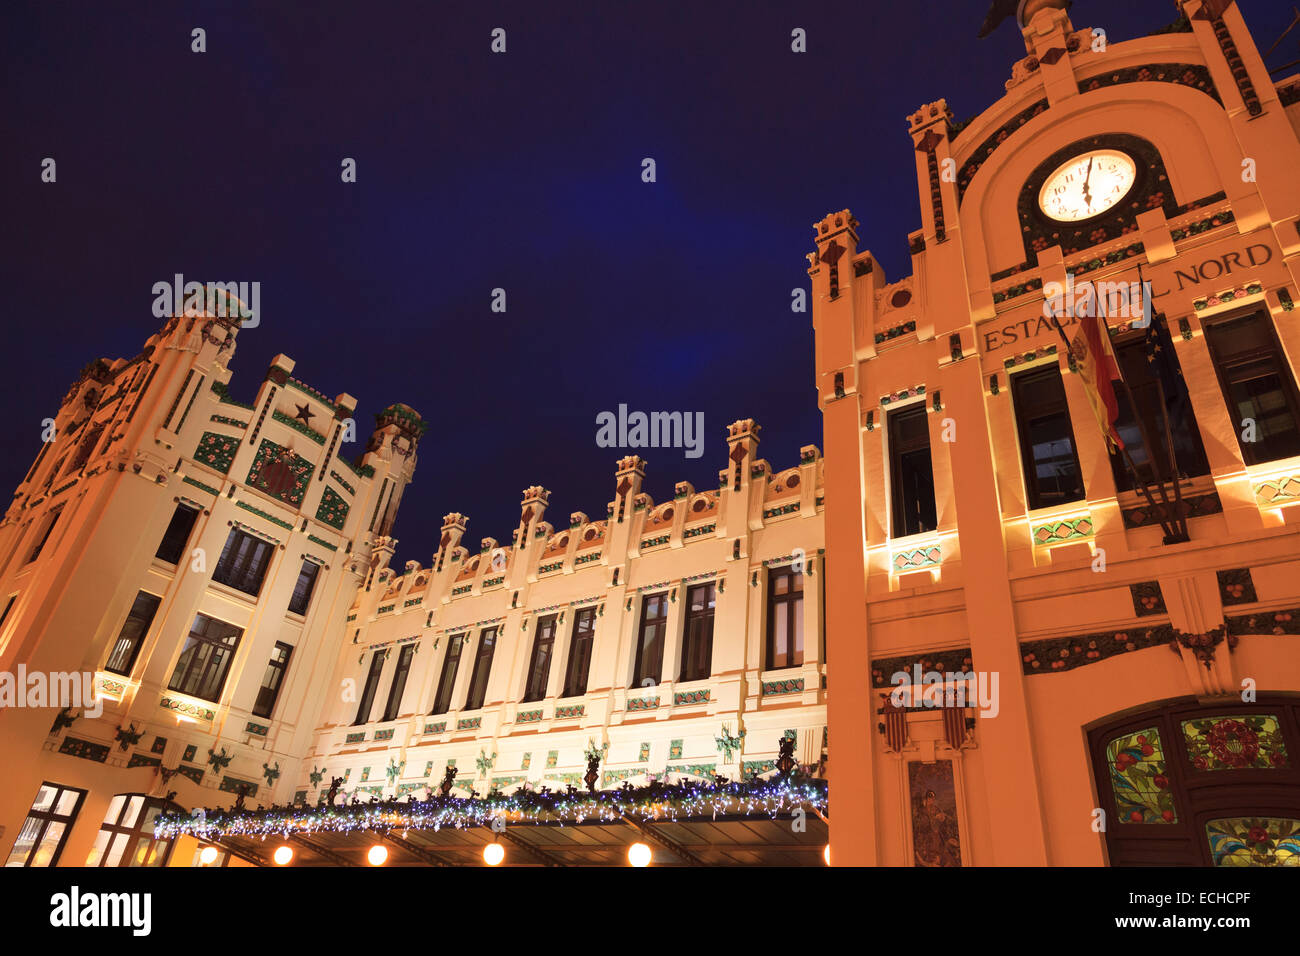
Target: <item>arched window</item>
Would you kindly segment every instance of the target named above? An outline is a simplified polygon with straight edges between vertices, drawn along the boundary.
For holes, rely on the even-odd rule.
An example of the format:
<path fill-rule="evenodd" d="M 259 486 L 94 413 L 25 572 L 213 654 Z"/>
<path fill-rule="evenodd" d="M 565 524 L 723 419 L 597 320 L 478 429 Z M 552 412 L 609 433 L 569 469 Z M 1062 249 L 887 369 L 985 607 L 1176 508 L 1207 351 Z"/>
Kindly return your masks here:
<path fill-rule="evenodd" d="M 1193 701 L 1176 702 L 1141 714 L 1108 720 L 1088 732 L 1100 807 L 1105 813 L 1105 833 L 1110 865 L 1253 866 L 1300 866 L 1300 699 L 1273 697 L 1252 703 L 1200 704 Z"/>

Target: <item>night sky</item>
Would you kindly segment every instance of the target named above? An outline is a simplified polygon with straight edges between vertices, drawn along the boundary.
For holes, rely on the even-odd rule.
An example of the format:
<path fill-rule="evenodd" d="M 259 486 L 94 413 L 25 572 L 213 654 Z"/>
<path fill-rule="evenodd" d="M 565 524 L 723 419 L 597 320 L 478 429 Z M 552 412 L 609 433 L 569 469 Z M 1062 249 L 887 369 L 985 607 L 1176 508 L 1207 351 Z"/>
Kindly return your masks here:
<path fill-rule="evenodd" d="M 378 410 L 395 400 L 413 405 L 431 425 L 397 520 L 398 558 L 429 562 L 445 512 L 469 515 L 468 541 L 511 537 L 524 487 L 538 483 L 553 491 L 548 518 L 560 528 L 574 509 L 602 518 L 621 451 L 596 446 L 596 414 L 616 407 L 705 413 L 705 455 L 689 460 L 680 449 L 645 449 L 648 493 L 663 502 L 680 479 L 711 488 L 726 460 L 724 425 L 751 416 L 764 427 L 760 452 L 777 470 L 797 463 L 800 445 L 822 442 L 814 383 L 811 313 L 791 313 L 791 289 L 804 286 L 814 221 L 847 205 L 861 221 L 862 239 L 894 281 L 911 271 L 905 234 L 921 225 L 906 116 L 940 96 L 962 120 L 996 102 L 1024 44 L 1010 21 L 987 40 L 976 40 L 987 0 L 799 4 L 622 2 L 618 3 L 8 3 L 0 13 L 0 185 L 5 299 L 1 487 L 16 488 L 38 448 L 40 429 L 82 367 L 96 357 L 133 357 L 162 323 L 152 315 L 152 285 L 180 273 L 196 281 L 260 281 L 261 325 L 240 333 L 230 392 L 249 403 L 276 352 L 296 359 L 295 375 L 328 395 L 356 395 L 360 451 Z M 1076 27 L 1103 26 L 1112 43 L 1145 34 L 1176 18 L 1169 0 L 1079 0 L 1071 11 Z M 1265 49 L 1291 20 L 1290 1 L 1241 0 L 1247 21 Z M 40 182 L 42 158 L 57 159 L 57 184 Z M 489 52 L 492 28 L 507 30 L 507 53 Z M 792 28 L 807 30 L 808 53 L 790 52 Z M 191 53 L 191 29 L 207 29 L 207 53 Z M 342 158 L 356 159 L 358 183 L 340 182 Z M 656 159 L 657 183 L 641 182 L 642 158 Z M 492 289 L 506 289 L 508 311 L 490 311 Z M 1269 64 L 1295 59 L 1295 33 Z"/>

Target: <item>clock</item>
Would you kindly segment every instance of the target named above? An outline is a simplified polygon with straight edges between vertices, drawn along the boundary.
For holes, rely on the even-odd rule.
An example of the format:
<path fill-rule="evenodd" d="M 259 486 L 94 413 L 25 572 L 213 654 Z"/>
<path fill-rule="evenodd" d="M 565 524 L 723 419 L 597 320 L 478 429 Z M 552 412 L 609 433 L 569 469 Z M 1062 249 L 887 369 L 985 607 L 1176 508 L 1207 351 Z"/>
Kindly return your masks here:
<path fill-rule="evenodd" d="M 1137 177 L 1137 166 L 1132 157 L 1125 152 L 1115 149 L 1093 149 L 1081 153 L 1061 164 L 1048 175 L 1039 192 L 1038 203 L 1042 213 L 1054 221 L 1072 223 L 1091 219 L 1109 211 L 1125 198 L 1132 189 Z"/>

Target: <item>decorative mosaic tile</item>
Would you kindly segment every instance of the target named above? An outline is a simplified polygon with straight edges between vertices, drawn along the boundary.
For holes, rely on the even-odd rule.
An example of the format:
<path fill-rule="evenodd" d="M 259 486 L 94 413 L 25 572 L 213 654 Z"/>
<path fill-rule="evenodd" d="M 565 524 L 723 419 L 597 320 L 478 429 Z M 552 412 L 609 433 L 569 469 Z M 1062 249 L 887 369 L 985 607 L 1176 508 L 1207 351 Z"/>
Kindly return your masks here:
<path fill-rule="evenodd" d="M 1131 584 L 1129 587 L 1136 617 L 1140 617 L 1166 614 L 1167 610 L 1159 584 L 1156 580 Z"/>
<path fill-rule="evenodd" d="M 674 705 L 687 705 L 705 703 L 709 701 L 711 697 L 711 689 L 675 693 L 673 700 Z"/>
<path fill-rule="evenodd" d="M 193 761 L 196 755 L 197 751 L 196 745 L 188 745 L 183 752 L 182 760 L 188 762 Z"/>
<path fill-rule="evenodd" d="M 522 759 L 521 765 L 521 769 L 526 770 L 530 768 L 532 753 L 530 752 L 525 752 Z"/>
<path fill-rule="evenodd" d="M 340 495 L 328 486 L 323 491 L 320 503 L 316 513 L 316 519 L 338 530 L 343 529 L 350 506 Z"/>
<path fill-rule="evenodd" d="M 561 719 L 581 717 L 585 715 L 585 704 L 577 704 L 579 705 L 557 706 L 555 710 L 555 719 Z"/>
<path fill-rule="evenodd" d="M 558 750 L 552 750 L 548 752 L 546 760 L 546 768 L 549 769 L 556 767 L 558 760 Z"/>
<path fill-rule="evenodd" d="M 892 562 L 895 572 L 906 572 L 940 565 L 942 561 L 941 548 L 938 544 L 897 553 L 893 557 Z"/>
<path fill-rule="evenodd" d="M 426 788 L 428 785 L 424 783 L 407 783 L 403 784 L 399 784 L 395 794 L 399 797 L 412 792 Z"/>
<path fill-rule="evenodd" d="M 227 473 L 240 444 L 240 438 L 236 436 L 228 436 L 212 432 L 203 432 L 193 458 L 223 474 Z"/>
<path fill-rule="evenodd" d="M 767 760 L 759 760 L 745 761 L 742 766 L 742 773 L 744 777 L 748 778 L 756 774 L 762 774 L 775 769 L 775 759 L 769 759 Z"/>
<path fill-rule="evenodd" d="M 389 729 L 377 730 L 372 738 L 376 741 L 385 741 L 393 739 L 395 728 L 387 728 Z"/>
<path fill-rule="evenodd" d="M 1083 540 L 1093 536 L 1094 528 L 1091 516 L 1086 515 L 1076 518 L 1058 521 L 1050 521 L 1033 528 L 1032 535 L 1035 544 L 1040 546 L 1057 544 L 1070 541 Z"/>
<path fill-rule="evenodd" d="M 156 736 L 151 747 L 151 752 L 155 754 L 160 754 L 164 752 L 167 744 L 167 739 L 160 736 Z"/>
<path fill-rule="evenodd" d="M 423 732 L 427 734 L 440 733 L 445 732 L 447 725 L 446 720 L 433 723 L 426 723 Z"/>
<path fill-rule="evenodd" d="M 877 688 L 891 688 L 896 686 L 891 679 L 895 673 L 904 673 L 913 678 L 918 665 L 923 676 L 927 671 L 969 673 L 972 669 L 971 648 L 963 648 L 916 653 L 872 660 L 872 687 Z"/>
<path fill-rule="evenodd" d="M 161 759 L 155 756 L 143 754 L 137 752 L 132 754 L 128 761 L 127 767 L 131 768 L 143 766 L 157 767 L 161 765 Z"/>
<path fill-rule="evenodd" d="M 670 741 L 670 747 L 669 760 L 677 760 L 682 758 L 683 752 L 683 739 L 674 739 Z"/>
<path fill-rule="evenodd" d="M 194 718 L 210 722 L 216 718 L 215 710 L 190 701 L 173 698 L 165 695 L 160 701 L 160 707 Z"/>
<path fill-rule="evenodd" d="M 371 769 L 372 768 L 368 766 L 362 769 L 362 773 L 360 779 L 361 782 L 368 782 Z"/>
<path fill-rule="evenodd" d="M 246 796 L 251 798 L 256 796 L 260 785 L 256 783 L 227 775 L 222 778 L 219 787 L 220 791 L 239 794 L 243 788 L 247 788 L 246 792 Z"/>
<path fill-rule="evenodd" d="M 648 760 L 650 752 L 650 742 L 643 742 L 640 744 L 638 760 L 640 762 L 644 762 Z"/>
<path fill-rule="evenodd" d="M 630 712 L 649 710 L 656 709 L 660 706 L 660 698 L 657 696 L 650 698 L 637 698 L 628 700 L 626 709 Z"/>
<path fill-rule="evenodd" d="M 274 498 L 296 507 L 300 505 L 314 471 L 312 463 L 295 452 L 268 439 L 262 439 L 246 480 L 248 485 Z"/>
<path fill-rule="evenodd" d="M 610 770 L 604 771 L 602 779 L 602 787 L 608 787 L 613 784 L 631 777 L 648 774 L 648 767 L 641 767 L 629 768 Z"/>
<path fill-rule="evenodd" d="M 345 736 L 345 744 L 351 744 L 363 742 L 366 735 L 364 731 L 363 732 L 349 733 Z"/>
<path fill-rule="evenodd" d="M 1258 600 L 1249 569 L 1245 568 L 1218 570 L 1217 577 L 1223 605 L 1228 606 L 1255 602 Z"/>
<path fill-rule="evenodd" d="M 669 773 L 687 774 L 706 778 L 710 778 L 716 774 L 717 763 L 700 763 L 698 764 L 685 764 L 666 767 Z"/>
<path fill-rule="evenodd" d="M 423 774 L 424 777 L 428 777 L 432 772 L 433 765 L 433 761 L 427 761 Z"/>
<path fill-rule="evenodd" d="M 268 736 L 270 727 L 252 722 L 246 722 L 245 732 L 260 736 Z"/>
<path fill-rule="evenodd" d="M 507 775 L 492 778 L 491 785 L 495 789 L 499 789 L 523 782 L 527 780 L 527 775 Z"/>
<path fill-rule="evenodd" d="M 478 729 L 481 724 L 481 717 L 474 717 L 472 718 L 466 718 L 458 720 L 457 725 L 457 730 L 461 730 Z"/>
<path fill-rule="evenodd" d="M 532 711 L 520 712 L 517 714 L 516 721 L 517 724 L 524 724 L 542 721 L 543 710 L 538 709 Z"/>
<path fill-rule="evenodd" d="M 195 767 L 181 766 L 177 768 L 179 773 L 196 783 L 201 785 L 206 771 Z"/>
<path fill-rule="evenodd" d="M 804 678 L 793 679 L 763 682 L 762 687 L 762 697 L 775 696 L 803 692 L 805 685 Z"/>
<path fill-rule="evenodd" d="M 576 772 L 546 774 L 544 780 L 557 782 L 566 786 L 580 787 L 583 783 L 583 773 Z"/>
<path fill-rule="evenodd" d="M 1125 527 L 1129 529 L 1151 526 L 1159 523 L 1164 514 L 1165 509 L 1158 503 L 1154 509 L 1146 502 L 1124 509 L 1122 513 Z M 1183 503 L 1187 518 L 1199 517 L 1222 513 L 1222 503 L 1216 491 L 1201 495 L 1184 497 Z"/>
<path fill-rule="evenodd" d="M 1268 480 L 1254 487 L 1256 501 L 1261 504 L 1273 504 L 1291 501 L 1300 498 L 1300 475 L 1288 475 Z"/>
<path fill-rule="evenodd" d="M 1100 632 L 1021 643 L 1023 669 L 1025 674 L 1050 673 L 1072 669 L 1125 653 L 1157 646 L 1167 646 L 1177 638 L 1170 624 L 1163 624 L 1150 628 L 1136 628 L 1107 632 Z"/>

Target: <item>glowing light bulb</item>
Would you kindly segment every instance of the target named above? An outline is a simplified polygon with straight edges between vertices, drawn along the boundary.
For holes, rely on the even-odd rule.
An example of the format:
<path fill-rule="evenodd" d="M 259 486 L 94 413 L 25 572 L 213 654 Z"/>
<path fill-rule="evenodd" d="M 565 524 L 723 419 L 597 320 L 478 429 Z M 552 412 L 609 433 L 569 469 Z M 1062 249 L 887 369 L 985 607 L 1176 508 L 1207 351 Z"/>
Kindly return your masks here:
<path fill-rule="evenodd" d="M 199 860 L 201 864 L 206 866 L 215 863 L 218 857 L 218 850 L 212 846 L 206 846 L 200 852 Z"/>
<path fill-rule="evenodd" d="M 830 846 L 828 842 L 825 847 L 823 853 L 824 860 L 826 865 L 830 866 Z"/>
<path fill-rule="evenodd" d="M 490 866 L 497 866 L 503 861 L 505 854 L 504 848 L 498 841 L 485 846 L 483 852 L 484 861 Z"/>
<path fill-rule="evenodd" d="M 631 845 L 628 849 L 628 860 L 631 866 L 636 867 L 645 867 L 649 865 L 652 859 L 652 852 L 649 846 L 643 843 L 638 842 Z"/>
<path fill-rule="evenodd" d="M 292 848 L 286 845 L 280 845 L 274 852 L 273 859 L 276 864 L 281 866 L 288 865 L 293 858 L 294 852 Z"/>
<path fill-rule="evenodd" d="M 388 857 L 388 849 L 382 845 L 376 844 L 371 847 L 367 854 L 367 859 L 370 865 L 375 866 L 380 866 L 384 864 Z"/>

